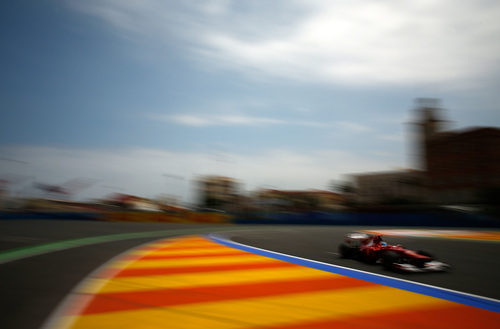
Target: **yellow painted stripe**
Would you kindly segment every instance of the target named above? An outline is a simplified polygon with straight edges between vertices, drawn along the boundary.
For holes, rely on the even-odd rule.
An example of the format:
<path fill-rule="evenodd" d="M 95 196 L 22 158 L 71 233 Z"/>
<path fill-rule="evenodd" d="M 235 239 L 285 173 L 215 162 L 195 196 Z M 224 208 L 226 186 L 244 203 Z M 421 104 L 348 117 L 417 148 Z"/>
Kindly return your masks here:
<path fill-rule="evenodd" d="M 76 318 L 72 329 L 104 328 L 111 329 L 137 328 L 138 324 L 144 329 L 163 328 L 175 328 L 179 329 L 198 328 L 236 329 L 257 326 L 267 326 L 293 324 L 315 320 L 351 318 L 386 311 L 395 311 L 433 305 L 440 306 L 451 302 L 444 301 L 439 299 L 384 286 L 373 286 L 367 287 L 350 289 L 297 294 L 229 301 L 178 306 L 172 307 L 88 315 Z"/>
<path fill-rule="evenodd" d="M 168 288 L 181 288 L 220 285 L 230 285 L 246 283 L 277 282 L 276 281 L 300 279 L 323 278 L 345 278 L 343 276 L 309 268 L 296 266 L 298 267 L 293 267 L 270 269 L 261 269 L 230 271 L 224 271 L 200 273 L 193 273 L 170 275 L 135 277 L 129 277 L 109 279 L 100 279 L 96 278 L 90 280 L 90 291 L 85 287 L 79 292 L 84 293 L 95 293 L 95 286 L 102 287 L 98 293 L 106 293 L 153 290 Z"/>
<path fill-rule="evenodd" d="M 112 265 L 113 267 L 120 268 L 155 268 L 178 267 L 183 267 L 203 265 L 215 265 L 230 264 L 251 263 L 274 262 L 278 262 L 280 261 L 271 258 L 263 257 L 258 255 L 248 254 L 249 255 L 233 256 L 207 257 L 201 258 L 174 259 L 158 260 L 141 260 L 130 263 L 129 261 L 118 261 Z"/>

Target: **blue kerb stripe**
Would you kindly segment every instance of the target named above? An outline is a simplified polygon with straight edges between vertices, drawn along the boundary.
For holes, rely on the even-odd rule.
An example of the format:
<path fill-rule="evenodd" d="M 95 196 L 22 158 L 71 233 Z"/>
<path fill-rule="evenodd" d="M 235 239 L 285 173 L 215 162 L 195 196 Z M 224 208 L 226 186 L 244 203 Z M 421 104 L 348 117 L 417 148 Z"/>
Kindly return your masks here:
<path fill-rule="evenodd" d="M 280 260 L 324 271 L 338 274 L 379 284 L 400 289 L 405 290 L 462 304 L 500 313 L 500 301 L 450 290 L 389 277 L 376 274 L 348 268 L 336 265 L 323 263 L 315 261 L 261 249 L 237 243 L 212 235 L 206 235 L 209 239 L 220 244 L 245 251 Z"/>

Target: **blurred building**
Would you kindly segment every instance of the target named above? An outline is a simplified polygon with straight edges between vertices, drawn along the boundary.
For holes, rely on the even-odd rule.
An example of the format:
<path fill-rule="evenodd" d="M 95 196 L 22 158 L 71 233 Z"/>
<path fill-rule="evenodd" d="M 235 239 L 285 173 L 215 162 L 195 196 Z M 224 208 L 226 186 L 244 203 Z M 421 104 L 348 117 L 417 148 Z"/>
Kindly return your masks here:
<path fill-rule="evenodd" d="M 322 210 L 324 211 L 341 209 L 344 203 L 344 198 L 341 194 L 328 191 L 318 190 L 299 190 L 291 191 L 271 189 L 264 189 L 257 192 L 256 197 L 258 204 L 264 207 L 268 210 L 277 211 L 281 210 L 288 211 L 303 211 Z"/>
<path fill-rule="evenodd" d="M 152 200 L 145 198 L 132 195 L 124 194 L 120 193 L 116 193 L 111 195 L 105 203 L 116 206 L 123 209 L 139 211 L 160 211 L 161 209 L 158 203 Z"/>
<path fill-rule="evenodd" d="M 485 202 L 484 197 L 492 191 L 500 189 L 500 129 L 492 127 L 479 127 L 450 131 L 445 129 L 446 121 L 442 120 L 439 107 L 427 102 L 420 102 L 418 110 L 419 118 L 417 125 L 419 129 L 419 141 L 421 152 L 421 160 L 423 168 L 426 172 L 426 184 L 429 189 L 429 201 L 441 203 L 470 203 Z"/>
<path fill-rule="evenodd" d="M 481 203 L 494 204 L 500 202 L 500 129 L 493 127 L 474 127 L 461 130 L 449 130 L 446 125 L 448 121 L 443 118 L 442 110 L 437 99 L 422 98 L 417 100 L 417 119 L 414 123 L 417 128 L 416 146 L 420 170 L 404 170 L 375 173 L 367 173 L 350 175 L 353 186 L 352 198 L 358 204 L 394 204 L 417 203 L 448 204 Z"/>
<path fill-rule="evenodd" d="M 406 169 L 408 170 L 402 170 L 382 172 L 355 174 L 351 175 L 353 183 L 353 188 L 355 192 L 353 196 L 355 202 L 359 204 L 409 204 L 420 203 L 424 201 L 426 196 L 426 190 L 424 185 L 425 179 L 425 173 L 419 170 Z"/>
<path fill-rule="evenodd" d="M 219 176 L 203 176 L 198 181 L 198 206 L 201 208 L 223 210 L 231 210 L 239 205 L 240 194 L 240 183 L 235 179 L 229 177 Z"/>

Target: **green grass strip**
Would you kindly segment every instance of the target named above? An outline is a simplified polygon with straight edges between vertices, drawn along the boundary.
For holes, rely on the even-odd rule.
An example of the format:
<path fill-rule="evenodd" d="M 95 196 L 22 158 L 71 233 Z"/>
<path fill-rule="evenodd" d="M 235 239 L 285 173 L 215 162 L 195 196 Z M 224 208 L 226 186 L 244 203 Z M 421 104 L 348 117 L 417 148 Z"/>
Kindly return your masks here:
<path fill-rule="evenodd" d="M 182 234 L 191 234 L 204 233 L 214 231 L 214 228 L 202 228 L 198 229 L 181 229 L 139 232 L 115 234 L 90 237 L 66 240 L 43 244 L 19 248 L 0 252 L 0 264 L 20 259 L 48 253 L 82 246 L 108 242 L 131 239 L 153 237 L 167 237 Z M 217 230 L 221 230 L 220 226 Z"/>

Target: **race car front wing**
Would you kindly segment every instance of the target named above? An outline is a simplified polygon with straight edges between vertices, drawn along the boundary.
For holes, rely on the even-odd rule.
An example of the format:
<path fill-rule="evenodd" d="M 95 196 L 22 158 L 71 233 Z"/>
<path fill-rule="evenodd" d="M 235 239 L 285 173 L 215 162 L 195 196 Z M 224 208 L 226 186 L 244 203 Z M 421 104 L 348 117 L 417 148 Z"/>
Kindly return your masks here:
<path fill-rule="evenodd" d="M 418 267 L 414 265 L 407 263 L 396 263 L 392 264 L 393 268 L 396 270 L 406 272 L 439 272 L 446 271 L 450 269 L 449 265 L 442 262 L 437 261 L 433 260 L 435 261 L 430 261 L 425 263 L 423 267 Z"/>

